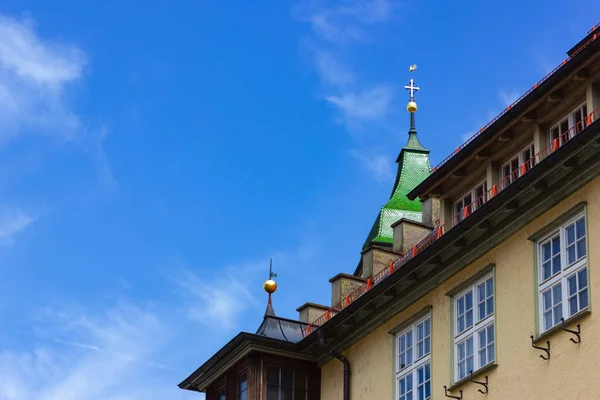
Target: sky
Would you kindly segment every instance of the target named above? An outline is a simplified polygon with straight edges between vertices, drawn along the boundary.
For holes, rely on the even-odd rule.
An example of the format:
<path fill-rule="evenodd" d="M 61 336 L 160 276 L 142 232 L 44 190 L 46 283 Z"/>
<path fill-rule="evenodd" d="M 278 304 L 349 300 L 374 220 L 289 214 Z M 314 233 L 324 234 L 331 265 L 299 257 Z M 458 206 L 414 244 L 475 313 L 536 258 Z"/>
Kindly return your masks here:
<path fill-rule="evenodd" d="M 378 211 L 390 194 L 395 174 L 395 159 L 407 139 L 408 66 L 418 64 L 414 77 L 418 87 L 416 124 L 421 142 L 430 149 L 433 166 L 564 59 L 566 53 L 600 18 L 593 1 L 545 1 L 543 8 L 533 2 L 430 2 L 394 0 L 204 1 L 131 1 L 4 0 L 0 4 L 0 327 L 0 400 L 93 400 L 202 399 L 203 395 L 178 389 L 176 385 L 240 331 L 254 332 L 261 322 L 267 300 L 262 288 L 272 256 L 279 287 L 273 301 L 279 316 L 297 318 L 296 308 L 306 302 L 330 304 L 329 278 L 340 272 L 352 273 L 359 259 L 361 246 Z"/>

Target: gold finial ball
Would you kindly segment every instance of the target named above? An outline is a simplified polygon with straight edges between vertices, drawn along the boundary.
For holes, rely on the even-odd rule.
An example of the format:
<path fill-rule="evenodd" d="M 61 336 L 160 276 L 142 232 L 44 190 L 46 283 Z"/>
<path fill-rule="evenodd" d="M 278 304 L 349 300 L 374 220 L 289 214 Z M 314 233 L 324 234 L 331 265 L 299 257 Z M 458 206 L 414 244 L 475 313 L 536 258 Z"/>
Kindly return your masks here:
<path fill-rule="evenodd" d="M 413 101 L 409 101 L 409 103 L 407 105 L 407 111 L 411 113 L 413 113 L 417 111 L 417 103 Z"/>
<path fill-rule="evenodd" d="M 264 291 L 270 294 L 274 293 L 277 289 L 277 284 L 274 280 L 270 279 L 266 281 L 265 281 L 263 285 L 263 287 Z"/>

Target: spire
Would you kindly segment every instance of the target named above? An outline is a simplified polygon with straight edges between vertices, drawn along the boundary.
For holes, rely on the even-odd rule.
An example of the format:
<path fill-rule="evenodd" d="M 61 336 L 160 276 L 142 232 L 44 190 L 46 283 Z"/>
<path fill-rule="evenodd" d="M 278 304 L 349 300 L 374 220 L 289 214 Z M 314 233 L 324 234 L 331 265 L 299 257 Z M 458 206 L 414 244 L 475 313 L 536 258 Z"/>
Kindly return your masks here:
<path fill-rule="evenodd" d="M 277 274 L 272 271 L 272 259 L 271 257 L 270 262 L 269 278 L 265 281 L 263 285 L 263 289 L 268 293 L 268 302 L 264 317 L 270 316 L 271 317 L 275 317 L 274 309 L 272 303 L 272 295 L 277 289 L 277 283 L 271 278 L 277 277 Z"/>
<path fill-rule="evenodd" d="M 363 249 L 373 244 L 387 245 L 391 246 L 393 242 L 393 231 L 390 226 L 402 218 L 421 222 L 422 218 L 421 214 L 422 208 L 421 202 L 417 199 L 412 201 L 407 198 L 407 194 L 430 174 L 429 150 L 424 147 L 418 139 L 415 124 L 415 114 L 417 110 L 417 104 L 415 100 L 415 93 L 420 90 L 411 76 L 410 83 L 404 87 L 410 94 L 407 110 L 410 114 L 410 122 L 408 142 L 401 150 L 396 161 L 398 165 L 396 178 L 390 198 L 386 204 L 382 207 L 364 244 Z M 412 65 L 409 70 L 412 74 L 416 69 L 416 65 Z"/>
<path fill-rule="evenodd" d="M 420 142 L 417 136 L 417 133 L 415 125 L 415 114 L 418 108 L 415 99 L 415 93 L 421 89 L 417 86 L 416 86 L 413 78 L 411 77 L 409 84 L 403 88 L 410 92 L 410 96 L 409 101 L 407 105 L 407 110 L 410 115 L 410 127 L 408 132 L 409 138 L 407 145 L 403 149 L 407 149 L 421 151 L 428 151 Z M 410 66 L 409 70 L 412 74 L 417 68 L 416 63 L 415 65 Z M 400 162 L 400 156 L 399 156 L 396 162 Z"/>

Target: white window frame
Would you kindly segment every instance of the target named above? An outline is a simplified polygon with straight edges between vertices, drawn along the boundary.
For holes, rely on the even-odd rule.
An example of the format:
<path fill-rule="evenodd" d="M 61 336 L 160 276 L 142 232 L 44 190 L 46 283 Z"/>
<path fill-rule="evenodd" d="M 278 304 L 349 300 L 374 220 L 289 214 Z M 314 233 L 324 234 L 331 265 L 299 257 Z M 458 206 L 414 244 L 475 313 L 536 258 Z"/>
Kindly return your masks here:
<path fill-rule="evenodd" d="M 454 202 L 454 214 L 458 216 L 459 221 L 464 218 L 463 212 L 466 207 L 470 206 L 469 210 L 469 214 L 473 212 L 480 207 L 485 203 L 487 199 L 485 195 L 487 192 L 487 180 L 483 180 L 470 190 L 459 197 L 458 201 Z M 465 197 L 471 195 L 471 201 L 469 204 L 465 204 L 464 201 Z M 478 189 L 482 189 L 482 195 L 477 195 Z M 458 206 L 460 204 L 460 211 L 457 212 Z M 476 203 L 476 201 L 481 197 L 481 201 Z"/>
<path fill-rule="evenodd" d="M 430 400 L 432 397 L 432 389 L 431 340 L 432 334 L 431 323 L 431 316 L 429 312 L 399 332 L 395 336 L 395 376 L 396 382 L 395 386 L 396 394 L 396 399 L 400 399 L 400 380 L 409 379 L 411 384 L 411 395 L 410 399 L 421 400 Z M 400 355 L 406 352 L 401 352 L 400 340 L 409 333 L 411 333 L 412 359 L 410 363 L 401 368 L 400 361 Z M 419 387 L 428 383 L 429 385 L 429 397 L 426 396 L 426 387 L 424 386 L 423 392 L 423 396 L 419 398 Z M 418 333 L 419 326 L 423 326 L 423 340 L 419 340 Z M 418 356 L 419 343 L 423 343 L 423 354 Z M 423 383 L 419 383 L 419 372 L 422 368 Z M 425 372 L 427 367 L 429 367 L 429 380 L 426 379 Z M 426 334 L 425 327 L 426 322 L 428 322 L 429 328 L 429 335 Z M 426 352 L 426 340 L 429 344 L 429 351 Z"/>
<path fill-rule="evenodd" d="M 465 375 L 461 376 L 459 372 L 459 363 L 463 360 L 459 358 L 459 346 L 471 338 L 473 345 L 472 349 L 473 365 L 473 373 L 484 367 L 495 362 L 497 357 L 496 356 L 495 313 L 496 308 L 495 299 L 496 288 L 495 287 L 495 277 L 492 271 L 468 285 L 469 286 L 453 296 L 453 343 L 454 353 L 453 364 L 454 378 L 455 382 L 461 381 L 469 376 L 471 370 L 465 371 Z M 459 316 L 465 315 L 465 327 L 466 325 L 466 304 L 463 313 L 459 315 L 459 301 L 471 292 L 472 300 L 472 326 L 466 327 L 463 331 L 459 331 Z M 491 298 L 492 311 L 481 319 L 479 313 L 479 305 L 483 300 L 487 311 L 487 304 L 485 300 Z M 480 333 L 484 331 L 486 336 L 485 357 L 485 363 L 482 363 L 483 358 L 480 353 Z M 484 285 L 484 299 L 480 299 L 480 292 L 478 289 L 480 285 Z M 490 297 L 487 287 L 487 282 L 491 280 L 492 293 Z M 487 339 L 489 328 L 491 328 L 491 333 L 493 336 L 491 344 Z M 491 345 L 493 346 L 491 360 L 488 355 L 487 348 Z"/>
<path fill-rule="evenodd" d="M 535 154 L 535 150 L 534 143 L 532 142 L 526 146 L 514 155 L 505 163 L 500 167 L 499 173 L 500 181 L 502 186 L 501 189 L 503 189 L 511 183 L 516 179 L 521 176 L 521 166 L 528 161 L 532 159 Z M 517 165 L 516 169 L 512 170 L 512 164 L 515 159 L 517 159 Z M 530 154 L 529 159 L 525 159 L 524 155 L 528 150 Z M 508 175 L 504 174 L 505 167 L 508 167 L 510 171 Z M 532 166 L 531 164 L 526 167 L 528 171 L 533 165 L 533 161 L 531 161 Z M 508 176 L 512 176 L 512 178 L 506 181 L 504 180 Z M 514 171 L 518 171 L 517 172 L 515 177 Z"/>
<path fill-rule="evenodd" d="M 576 123 L 574 117 L 577 112 L 582 112 L 582 119 L 584 122 L 584 128 L 586 125 L 585 119 L 587 116 L 587 102 L 583 102 L 578 106 L 576 107 L 565 116 L 561 118 L 558 122 L 551 127 L 548 132 L 548 136 L 549 144 L 553 144 L 554 136 L 553 131 L 557 129 L 558 135 L 560 137 L 565 133 L 560 130 L 560 125 L 566 122 L 568 126 L 567 131 L 569 131 L 569 139 L 573 137 L 574 133 L 572 130 Z M 564 142 L 561 138 L 560 145 L 564 144 Z"/>
<path fill-rule="evenodd" d="M 587 226 L 588 222 L 584 211 L 571 218 L 536 242 L 537 254 L 538 300 L 538 320 L 539 332 L 543 333 L 561 324 L 561 320 L 552 315 L 552 326 L 546 326 L 544 313 L 549 310 L 545 308 L 544 296 L 549 290 L 560 285 L 561 290 L 560 297 L 560 317 L 566 320 L 580 313 L 589 309 L 590 305 L 588 254 L 588 247 L 589 239 Z M 586 285 L 584 289 L 587 301 L 586 307 L 582 307 L 577 296 L 577 308 L 577 312 L 571 313 L 569 307 L 569 301 L 573 296 L 569 295 L 569 279 L 585 269 Z M 567 248 L 573 245 L 567 246 L 567 229 L 574 224 L 575 246 L 576 257 L 578 254 L 577 243 L 582 237 L 577 235 L 577 222 L 583 219 L 584 223 L 584 249 L 585 255 L 567 265 Z M 560 268 L 558 272 L 552 274 L 552 263 L 550 267 L 550 277 L 544 279 L 543 266 L 545 261 L 543 255 L 543 246 L 549 243 L 552 251 L 552 245 L 551 240 L 559 238 Z M 577 276 L 576 294 L 581 292 L 579 277 Z M 552 301 L 552 310 L 558 305 Z M 556 256 L 551 252 L 551 258 Z M 551 299 L 554 300 L 554 292 Z"/>

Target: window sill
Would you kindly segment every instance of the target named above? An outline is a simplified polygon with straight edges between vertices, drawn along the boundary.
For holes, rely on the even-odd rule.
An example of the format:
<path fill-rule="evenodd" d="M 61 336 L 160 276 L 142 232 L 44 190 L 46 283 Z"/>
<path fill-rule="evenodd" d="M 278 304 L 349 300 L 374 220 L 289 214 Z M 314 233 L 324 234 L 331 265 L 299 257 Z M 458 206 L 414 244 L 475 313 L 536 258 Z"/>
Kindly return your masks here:
<path fill-rule="evenodd" d="M 542 333 L 535 337 L 534 342 L 536 345 L 552 336 L 557 332 L 562 330 L 562 324 L 559 324 Z M 565 320 L 565 326 L 569 327 L 568 326 L 573 323 L 582 320 L 591 314 L 590 308 L 585 310 L 581 311 Z"/>
<path fill-rule="evenodd" d="M 487 365 L 475 371 L 470 375 L 458 381 L 448 388 L 448 391 L 453 391 L 457 389 L 467 383 L 471 382 L 472 379 L 475 379 L 483 374 L 492 370 L 498 367 L 498 364 L 495 362 Z"/>

